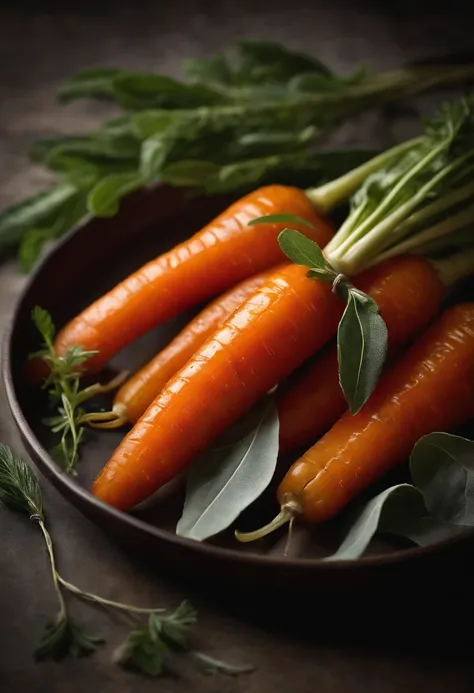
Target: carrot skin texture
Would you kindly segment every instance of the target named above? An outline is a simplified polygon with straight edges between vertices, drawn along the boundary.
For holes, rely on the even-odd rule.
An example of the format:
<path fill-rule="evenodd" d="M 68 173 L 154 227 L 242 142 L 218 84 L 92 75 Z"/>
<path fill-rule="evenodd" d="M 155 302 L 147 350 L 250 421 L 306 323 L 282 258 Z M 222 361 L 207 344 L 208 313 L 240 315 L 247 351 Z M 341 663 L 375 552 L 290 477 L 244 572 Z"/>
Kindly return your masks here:
<path fill-rule="evenodd" d="M 323 438 L 294 463 L 280 484 L 277 494 L 279 503 L 290 497 L 296 497 L 300 503 L 306 520 L 313 523 L 325 521 L 336 515 L 353 498 L 376 479 L 408 457 L 417 439 L 431 432 L 451 430 L 466 421 L 474 411 L 474 303 L 466 303 L 449 308 L 382 377 L 369 401 L 358 414 L 352 417 L 347 411 Z"/>
<path fill-rule="evenodd" d="M 91 373 L 98 371 L 123 348 L 147 332 L 189 308 L 218 294 L 246 278 L 263 271 L 285 260 L 276 238 L 286 224 L 264 224 L 248 227 L 248 222 L 261 216 L 286 212 L 302 217 L 312 224 L 314 228 L 302 226 L 298 229 L 324 247 L 333 234 L 332 227 L 315 210 L 302 190 L 287 186 L 274 185 L 261 188 L 240 199 L 191 238 L 143 266 L 93 303 L 64 327 L 58 334 L 54 344 L 56 352 L 60 355 L 70 346 L 79 345 L 88 350 L 99 350 L 100 353 L 88 360 L 84 367 Z"/>
<path fill-rule="evenodd" d="M 138 504 L 182 471 L 221 434 L 267 392 L 286 377 L 334 334 L 343 309 L 343 303 L 332 294 L 330 285 L 306 278 L 307 269 L 290 263 L 268 279 L 198 350 L 189 362 L 174 376 L 123 440 L 94 482 L 93 493 L 105 502 L 124 510 Z"/>
<path fill-rule="evenodd" d="M 124 383 L 117 392 L 113 402 L 124 408 L 131 423 L 136 423 L 166 384 L 187 362 L 212 333 L 256 290 L 265 282 L 271 272 L 279 270 L 275 268 L 267 272 L 259 274 L 245 280 L 209 304 L 155 357 Z"/>
<path fill-rule="evenodd" d="M 439 309 L 444 289 L 441 281 L 430 263 L 420 256 L 405 255 L 388 260 L 358 276 L 354 281 L 357 287 L 370 295 L 376 302 L 387 325 L 389 354 L 405 344 L 423 330 L 434 317 Z M 280 451 L 284 453 L 314 442 L 334 424 L 348 407 L 339 383 L 336 345 L 331 343 L 322 355 L 309 365 L 294 384 L 280 398 L 278 406 L 280 423 Z"/>

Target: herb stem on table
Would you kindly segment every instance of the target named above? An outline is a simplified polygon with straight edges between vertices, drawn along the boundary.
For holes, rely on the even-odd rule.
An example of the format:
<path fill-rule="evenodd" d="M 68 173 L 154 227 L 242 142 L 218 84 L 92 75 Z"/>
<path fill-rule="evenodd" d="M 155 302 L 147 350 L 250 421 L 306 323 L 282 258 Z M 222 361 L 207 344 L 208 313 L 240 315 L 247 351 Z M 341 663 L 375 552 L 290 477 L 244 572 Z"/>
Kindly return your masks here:
<path fill-rule="evenodd" d="M 113 609 L 131 614 L 148 616 L 147 626 L 142 630 L 133 630 L 115 654 L 115 662 L 150 676 L 161 676 L 166 670 L 168 656 L 172 653 L 188 653 L 195 657 L 187 642 L 188 630 L 197 622 L 197 614 L 191 605 L 185 601 L 172 613 L 165 609 L 140 607 L 110 600 L 82 590 L 62 577 L 58 571 L 52 539 L 46 524 L 42 492 L 35 474 L 25 461 L 15 455 L 8 446 L 0 443 L 0 500 L 9 508 L 25 515 L 39 525 L 46 545 L 53 583 L 59 604 L 58 613 L 47 623 L 35 655 L 37 660 L 53 659 L 57 661 L 68 656 L 76 658 L 91 655 L 104 640 L 100 636 L 88 633 L 70 616 L 63 589 L 80 598 Z M 216 662 L 213 670 L 232 675 L 250 672 L 254 667 L 238 667 L 209 657 L 209 662 Z M 196 657 L 207 657 L 196 652 Z"/>

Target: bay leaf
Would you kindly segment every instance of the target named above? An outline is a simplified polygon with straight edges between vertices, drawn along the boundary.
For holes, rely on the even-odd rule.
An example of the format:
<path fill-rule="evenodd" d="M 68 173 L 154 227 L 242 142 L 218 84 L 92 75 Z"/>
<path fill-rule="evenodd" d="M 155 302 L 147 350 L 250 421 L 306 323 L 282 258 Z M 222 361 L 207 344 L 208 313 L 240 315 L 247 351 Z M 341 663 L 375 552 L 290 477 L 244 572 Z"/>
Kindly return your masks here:
<path fill-rule="evenodd" d="M 269 395 L 251 411 L 251 412 L 228 431 L 225 437 L 218 442 L 215 448 L 199 458 L 188 472 L 186 483 L 186 497 L 183 512 L 176 529 L 177 535 L 201 541 L 219 533 L 231 525 L 241 512 L 259 497 L 267 487 L 273 477 L 278 457 L 279 441 L 279 421 L 273 395 Z M 254 425 L 240 437 L 249 421 L 255 421 Z"/>

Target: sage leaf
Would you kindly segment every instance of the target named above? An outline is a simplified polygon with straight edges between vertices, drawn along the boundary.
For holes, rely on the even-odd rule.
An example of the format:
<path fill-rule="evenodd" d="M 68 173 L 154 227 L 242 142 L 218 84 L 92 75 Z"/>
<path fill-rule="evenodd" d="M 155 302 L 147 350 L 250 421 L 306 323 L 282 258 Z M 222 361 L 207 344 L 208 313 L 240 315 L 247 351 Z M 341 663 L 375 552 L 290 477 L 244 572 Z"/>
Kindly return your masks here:
<path fill-rule="evenodd" d="M 326 269 L 326 263 L 322 251 L 316 243 L 299 232 L 291 229 L 285 229 L 278 235 L 278 241 L 281 249 L 287 257 L 295 263 L 304 266 L 321 270 Z"/>
<path fill-rule="evenodd" d="M 278 458 L 279 440 L 279 426 L 278 415 L 273 396 L 269 395 L 243 419 L 247 421 L 256 420 L 255 424 L 247 434 L 230 445 L 225 445 L 226 439 L 220 442 L 221 446 L 201 457 L 191 468 L 187 475 L 186 496 L 183 512 L 176 529 L 178 535 L 200 541 L 217 534 L 231 525 L 241 512 L 260 496 L 272 479 Z M 235 430 L 227 433 L 227 439 L 235 436 Z M 236 426 L 242 429 L 242 421 Z"/>
<path fill-rule="evenodd" d="M 113 174 L 102 179 L 92 190 L 89 194 L 87 202 L 89 211 L 97 217 L 109 217 L 113 216 L 118 212 L 120 199 L 144 186 L 144 182 L 143 177 L 138 173 L 132 172 L 130 173 Z"/>
<path fill-rule="evenodd" d="M 387 328 L 375 302 L 370 297 L 352 289 L 349 292 L 348 302 L 338 328 L 338 356 L 340 384 L 352 414 L 356 414 L 364 405 L 372 393 L 377 383 L 385 362 L 387 347 Z"/>
<path fill-rule="evenodd" d="M 421 438 L 414 447 L 410 459 L 411 474 L 413 481 L 423 494 L 427 508 L 432 516 L 455 525 L 474 526 L 474 442 L 459 436 L 439 432 L 435 432 Z"/>
<path fill-rule="evenodd" d="M 358 558 L 364 553 L 375 533 L 383 527 L 385 522 L 388 526 L 395 525 L 394 516 L 403 518 L 404 526 L 408 526 L 410 522 L 423 518 L 427 513 L 421 492 L 410 484 L 399 484 L 385 490 L 370 500 L 363 508 L 337 551 L 325 559 L 329 561 L 354 559 Z"/>

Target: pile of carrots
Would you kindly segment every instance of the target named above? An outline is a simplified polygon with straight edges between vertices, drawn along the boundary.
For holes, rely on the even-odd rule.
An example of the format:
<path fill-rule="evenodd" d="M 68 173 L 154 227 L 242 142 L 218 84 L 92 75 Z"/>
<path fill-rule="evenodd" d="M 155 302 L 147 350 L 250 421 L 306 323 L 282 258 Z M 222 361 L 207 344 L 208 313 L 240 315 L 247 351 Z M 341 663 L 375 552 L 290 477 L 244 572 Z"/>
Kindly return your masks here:
<path fill-rule="evenodd" d="M 403 255 L 387 260 L 353 278 L 354 285 L 374 298 L 389 332 L 389 356 L 383 376 L 369 400 L 358 414 L 351 416 L 338 381 L 337 351 L 334 338 L 344 305 L 327 284 L 307 277 L 307 268 L 286 261 L 277 240 L 286 223 L 274 221 L 248 225 L 253 218 L 289 212 L 310 224 L 292 225 L 323 248 L 335 232 L 330 222 L 323 217 L 300 189 L 278 185 L 262 188 L 242 198 L 190 239 L 148 263 L 89 306 L 58 333 L 54 348 L 59 355 L 75 344 L 99 353 L 84 365 L 90 374 L 98 371 L 125 346 L 159 324 L 205 300 L 214 299 L 164 350 L 135 374 L 117 391 L 111 411 L 89 415 L 89 423 L 98 428 L 131 427 L 92 485 L 92 492 L 101 500 L 125 511 L 135 507 L 184 470 L 264 395 L 303 365 L 297 379 L 278 396 L 281 453 L 309 448 L 290 468 L 277 491 L 281 512 L 267 528 L 237 537 L 243 541 L 255 539 L 296 516 L 318 523 L 334 516 L 360 491 L 393 466 L 404 460 L 419 437 L 434 430 L 453 429 L 474 412 L 474 303 L 454 306 L 440 313 L 446 286 L 436 264 L 418 255 Z"/>

